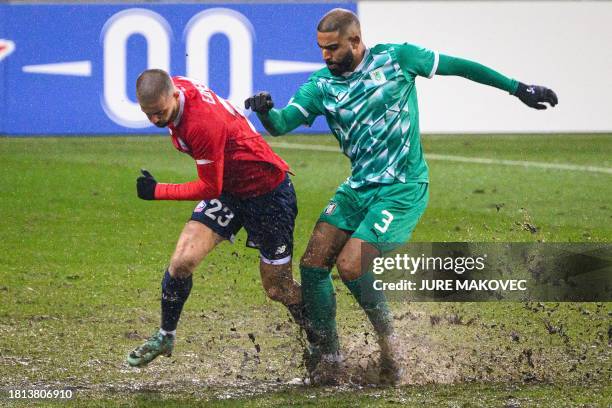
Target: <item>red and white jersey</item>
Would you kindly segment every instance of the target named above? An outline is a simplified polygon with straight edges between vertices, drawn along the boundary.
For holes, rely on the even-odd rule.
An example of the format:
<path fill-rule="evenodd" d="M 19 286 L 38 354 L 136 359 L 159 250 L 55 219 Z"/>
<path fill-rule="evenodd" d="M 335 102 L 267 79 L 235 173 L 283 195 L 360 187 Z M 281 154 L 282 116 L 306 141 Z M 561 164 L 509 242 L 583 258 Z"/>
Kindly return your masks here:
<path fill-rule="evenodd" d="M 188 154 L 195 159 L 199 180 L 181 184 L 156 184 L 155 199 L 166 200 L 199 200 L 216 198 L 223 192 L 242 198 L 249 198 L 270 192 L 282 182 L 289 167 L 270 147 L 244 115 L 227 101 L 217 96 L 214 92 L 204 85 L 186 77 L 172 77 L 173 82 L 180 93 L 180 105 L 179 112 L 174 122 L 168 124 L 174 146 L 180 151 Z"/>

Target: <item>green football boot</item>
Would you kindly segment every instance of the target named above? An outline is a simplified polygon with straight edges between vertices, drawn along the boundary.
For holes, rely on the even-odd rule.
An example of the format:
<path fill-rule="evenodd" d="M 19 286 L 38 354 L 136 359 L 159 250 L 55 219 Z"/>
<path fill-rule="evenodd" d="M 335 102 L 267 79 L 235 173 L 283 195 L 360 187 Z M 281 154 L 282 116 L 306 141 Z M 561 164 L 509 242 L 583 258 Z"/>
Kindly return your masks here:
<path fill-rule="evenodd" d="M 172 353 L 175 338 L 172 334 L 163 335 L 158 331 L 149 338 L 146 342 L 129 353 L 127 360 L 128 364 L 133 367 L 141 367 L 145 366 L 160 355 L 170 357 Z"/>

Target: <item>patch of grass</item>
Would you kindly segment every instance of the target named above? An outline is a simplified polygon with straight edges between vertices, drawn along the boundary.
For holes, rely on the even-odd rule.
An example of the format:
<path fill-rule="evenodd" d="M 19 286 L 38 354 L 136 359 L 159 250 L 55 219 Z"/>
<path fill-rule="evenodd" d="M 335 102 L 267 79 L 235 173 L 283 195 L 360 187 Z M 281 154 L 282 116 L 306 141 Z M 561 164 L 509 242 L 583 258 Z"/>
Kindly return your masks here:
<path fill-rule="evenodd" d="M 150 170 L 159 181 L 182 182 L 196 177 L 192 159 L 175 151 L 166 137 L 50 138 L 0 139 L 0 214 L 0 388 L 47 387 L 51 388 L 76 387 L 79 397 L 73 404 L 146 406 L 215 400 L 215 404 L 260 406 L 323 404 L 341 406 L 357 401 L 363 405 L 423 404 L 456 406 L 509 405 L 510 394 L 524 406 L 551 405 L 556 397 L 561 405 L 605 406 L 610 403 L 610 304 L 434 303 L 394 304 L 397 323 L 406 345 L 405 359 L 413 386 L 390 390 L 358 388 L 332 390 L 286 387 L 285 382 L 303 374 L 299 336 L 283 308 L 265 298 L 259 279 L 257 251 L 245 249 L 243 232 L 234 245 L 224 243 L 202 263 L 195 276 L 194 290 L 186 306 L 174 356 L 140 370 L 127 368 L 124 355 L 156 329 L 159 317 L 159 282 L 179 233 L 195 202 L 144 202 L 135 196 L 135 179 L 141 166 Z M 489 241 L 610 242 L 612 235 L 611 176 L 599 173 L 430 161 L 431 195 L 429 207 L 413 235 L 413 241 Z M 554 136 L 424 136 L 425 153 L 610 166 L 612 139 L 610 135 Z M 295 265 L 302 254 L 317 217 L 337 187 L 349 173 L 349 161 L 338 153 L 278 148 L 294 170 L 300 210 L 295 233 Z M 368 371 L 377 353 L 367 321 L 344 286 L 337 280 L 340 335 L 353 372 Z M 331 136 L 294 136 L 273 141 L 335 145 Z M 257 352 L 248 334 L 253 334 L 262 351 Z M 537 228 L 535 233 L 522 227 L 526 221 Z"/>

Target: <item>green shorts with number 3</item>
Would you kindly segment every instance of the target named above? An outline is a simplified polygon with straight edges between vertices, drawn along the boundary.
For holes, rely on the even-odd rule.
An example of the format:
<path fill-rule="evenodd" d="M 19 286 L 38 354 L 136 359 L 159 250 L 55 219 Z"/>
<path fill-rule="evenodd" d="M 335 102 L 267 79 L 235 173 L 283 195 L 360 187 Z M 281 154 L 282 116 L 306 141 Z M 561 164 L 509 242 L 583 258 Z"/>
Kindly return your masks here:
<path fill-rule="evenodd" d="M 404 243 L 408 241 L 427 205 L 429 196 L 428 183 L 418 182 L 379 184 L 366 186 L 355 189 L 344 183 L 338 188 L 334 196 L 320 216 L 319 221 L 326 222 L 341 229 L 353 232 L 352 237 L 359 238 L 376 246 L 381 250 L 389 249 L 396 244 Z"/>

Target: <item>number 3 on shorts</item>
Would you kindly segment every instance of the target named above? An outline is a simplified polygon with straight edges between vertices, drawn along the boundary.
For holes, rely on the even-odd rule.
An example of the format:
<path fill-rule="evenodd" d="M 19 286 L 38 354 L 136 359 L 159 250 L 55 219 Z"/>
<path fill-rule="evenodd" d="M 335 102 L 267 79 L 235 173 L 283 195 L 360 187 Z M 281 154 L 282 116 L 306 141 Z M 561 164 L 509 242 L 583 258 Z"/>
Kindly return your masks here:
<path fill-rule="evenodd" d="M 382 225 L 378 224 L 380 223 L 375 223 L 374 226 L 376 229 L 382 233 L 386 232 L 391 222 L 393 221 L 394 217 L 390 212 L 386 210 L 382 210 L 381 213 L 383 216 L 382 220 Z"/>

